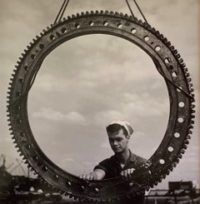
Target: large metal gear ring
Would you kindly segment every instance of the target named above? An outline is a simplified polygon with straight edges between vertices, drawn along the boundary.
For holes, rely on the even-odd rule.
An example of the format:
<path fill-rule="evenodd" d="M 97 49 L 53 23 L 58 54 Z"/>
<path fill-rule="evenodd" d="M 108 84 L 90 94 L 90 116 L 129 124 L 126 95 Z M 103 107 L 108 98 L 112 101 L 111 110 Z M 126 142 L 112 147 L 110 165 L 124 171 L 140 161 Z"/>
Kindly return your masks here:
<path fill-rule="evenodd" d="M 194 121 L 194 98 L 193 89 L 188 71 L 178 53 L 166 38 L 148 24 L 127 15 L 110 12 L 97 11 L 78 14 L 53 25 L 42 32 L 27 48 L 18 62 L 10 83 L 8 95 L 8 118 L 11 132 L 15 144 L 18 150 L 28 165 L 49 184 L 56 189 L 75 198 L 85 199 L 97 201 L 108 201 L 118 199 L 125 196 L 133 196 L 144 190 L 158 183 L 169 174 L 176 165 L 187 147 Z M 170 103 L 170 114 L 168 123 L 164 137 L 156 151 L 149 160 L 152 164 L 147 168 L 141 169 L 134 173 L 131 179 L 127 181 L 120 178 L 116 178 L 100 181 L 85 181 L 65 171 L 52 162 L 42 151 L 35 140 L 31 130 L 28 117 L 27 106 L 28 93 L 39 69 L 46 56 L 59 45 L 76 37 L 89 34 L 106 34 L 111 35 L 125 39 L 137 45 L 151 57 L 158 71 L 162 76 L 166 83 L 169 95 Z"/>

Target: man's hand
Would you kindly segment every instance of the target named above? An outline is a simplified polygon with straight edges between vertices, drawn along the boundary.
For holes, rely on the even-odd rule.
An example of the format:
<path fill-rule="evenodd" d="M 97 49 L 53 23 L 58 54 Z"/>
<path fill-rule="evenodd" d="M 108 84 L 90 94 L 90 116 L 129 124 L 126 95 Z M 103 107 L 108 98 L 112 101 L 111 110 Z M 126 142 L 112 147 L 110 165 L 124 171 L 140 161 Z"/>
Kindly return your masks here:
<path fill-rule="evenodd" d="M 88 174 L 84 174 L 79 177 L 83 179 L 86 180 L 97 180 L 97 176 L 96 176 L 95 172 L 92 172 Z"/>
<path fill-rule="evenodd" d="M 131 178 L 132 174 L 135 170 L 134 168 L 132 168 L 124 170 L 120 173 L 121 175 L 122 176 L 128 179 Z"/>
<path fill-rule="evenodd" d="M 105 176 L 105 171 L 101 169 L 95 169 L 94 171 L 88 174 L 84 174 L 79 177 L 83 179 L 86 180 L 102 180 Z"/>

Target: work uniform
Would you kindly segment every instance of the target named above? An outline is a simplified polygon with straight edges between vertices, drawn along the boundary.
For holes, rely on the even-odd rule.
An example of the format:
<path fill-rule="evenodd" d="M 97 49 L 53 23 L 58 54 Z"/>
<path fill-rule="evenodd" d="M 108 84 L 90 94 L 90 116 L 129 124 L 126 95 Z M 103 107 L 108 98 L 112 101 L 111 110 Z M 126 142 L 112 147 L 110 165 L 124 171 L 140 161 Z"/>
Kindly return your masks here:
<path fill-rule="evenodd" d="M 123 167 L 120 165 L 120 161 L 118 159 L 116 155 L 114 155 L 111 157 L 102 161 L 96 166 L 95 166 L 94 170 L 97 169 L 102 169 L 104 172 L 105 170 L 105 175 L 104 179 L 107 179 L 120 176 L 120 173 L 125 170 L 128 169 L 137 169 L 143 166 L 147 163 L 147 160 L 135 154 L 134 154 L 129 150 L 130 151 L 130 155 L 128 159 Z M 130 199 L 125 198 L 120 202 L 125 204 L 132 203 L 130 204 L 136 203 L 138 204 L 143 203 L 145 191 L 143 191 L 140 195 L 135 198 L 132 198 Z"/>

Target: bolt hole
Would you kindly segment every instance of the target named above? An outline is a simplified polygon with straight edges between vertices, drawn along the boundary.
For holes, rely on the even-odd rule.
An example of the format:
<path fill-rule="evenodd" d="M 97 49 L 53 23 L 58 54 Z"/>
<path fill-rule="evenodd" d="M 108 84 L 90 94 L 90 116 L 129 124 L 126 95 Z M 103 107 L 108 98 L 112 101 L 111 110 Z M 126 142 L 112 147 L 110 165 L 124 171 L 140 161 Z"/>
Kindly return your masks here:
<path fill-rule="evenodd" d="M 174 136 L 175 138 L 179 138 L 180 137 L 180 133 L 176 132 L 175 131 Z"/>
<path fill-rule="evenodd" d="M 21 92 L 19 90 L 16 94 L 17 97 L 21 96 Z"/>
<path fill-rule="evenodd" d="M 78 30 L 80 28 L 80 24 L 75 24 L 75 26 Z"/>
<path fill-rule="evenodd" d="M 45 48 L 44 47 L 44 44 L 40 44 L 39 47 L 41 49 Z"/>
<path fill-rule="evenodd" d="M 145 41 L 149 41 L 149 37 L 147 36 L 144 37 Z"/>
<path fill-rule="evenodd" d="M 159 162 L 159 163 L 163 165 L 164 163 L 165 165 L 165 160 L 164 159 L 160 159 Z"/>
<path fill-rule="evenodd" d="M 180 87 L 176 89 L 178 93 L 179 92 L 180 93 L 182 89 L 182 87 Z"/>
<path fill-rule="evenodd" d="M 99 192 L 99 188 L 97 188 L 93 189 L 97 192 Z"/>
<path fill-rule="evenodd" d="M 104 26 L 108 26 L 109 24 L 106 20 L 103 24 Z"/>
<path fill-rule="evenodd" d="M 179 107 L 182 108 L 186 105 L 185 104 L 184 102 L 179 102 Z"/>
<path fill-rule="evenodd" d="M 33 53 L 31 56 L 31 59 L 34 59 L 35 57 L 35 55 Z"/>
<path fill-rule="evenodd" d="M 121 29 L 122 28 L 122 24 L 118 24 L 117 27 Z"/>
<path fill-rule="evenodd" d="M 62 33 L 66 33 L 67 30 L 64 26 L 61 30 Z"/>
<path fill-rule="evenodd" d="M 19 82 L 22 83 L 23 82 L 23 78 L 19 78 Z"/>
<path fill-rule="evenodd" d="M 169 146 L 168 149 L 169 152 L 173 152 L 174 150 L 175 149 L 171 146 Z"/>
<path fill-rule="evenodd" d="M 169 64 L 170 63 L 170 59 L 169 58 L 165 58 L 164 62 L 167 64 Z"/>
<path fill-rule="evenodd" d="M 28 66 L 26 64 L 24 67 L 25 72 L 26 71 L 28 70 Z"/>
<path fill-rule="evenodd" d="M 161 47 L 160 46 L 156 46 L 155 49 L 157 52 L 161 50 Z"/>
<path fill-rule="evenodd" d="M 179 116 L 178 121 L 179 123 L 183 123 L 184 122 L 184 118 L 180 117 Z"/>
<path fill-rule="evenodd" d="M 177 77 L 177 73 L 176 72 L 172 72 L 172 77 L 175 78 Z"/>
<path fill-rule="evenodd" d="M 50 40 L 55 40 L 55 36 L 54 35 L 50 35 Z"/>
<path fill-rule="evenodd" d="M 90 21 L 89 24 L 90 26 L 94 26 L 94 22 L 92 21 Z"/>
<path fill-rule="evenodd" d="M 135 34 L 136 33 L 136 29 L 134 28 L 132 28 L 131 31 L 131 33 Z"/>

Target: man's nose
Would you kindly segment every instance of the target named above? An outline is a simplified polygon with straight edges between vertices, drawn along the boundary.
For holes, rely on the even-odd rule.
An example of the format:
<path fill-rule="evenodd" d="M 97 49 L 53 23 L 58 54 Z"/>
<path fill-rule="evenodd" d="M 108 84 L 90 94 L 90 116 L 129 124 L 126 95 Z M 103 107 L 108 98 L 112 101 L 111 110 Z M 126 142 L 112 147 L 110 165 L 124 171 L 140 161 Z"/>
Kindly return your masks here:
<path fill-rule="evenodd" d="M 116 141 L 113 142 L 114 145 L 118 145 L 118 142 Z"/>

